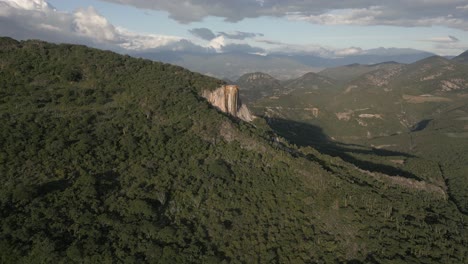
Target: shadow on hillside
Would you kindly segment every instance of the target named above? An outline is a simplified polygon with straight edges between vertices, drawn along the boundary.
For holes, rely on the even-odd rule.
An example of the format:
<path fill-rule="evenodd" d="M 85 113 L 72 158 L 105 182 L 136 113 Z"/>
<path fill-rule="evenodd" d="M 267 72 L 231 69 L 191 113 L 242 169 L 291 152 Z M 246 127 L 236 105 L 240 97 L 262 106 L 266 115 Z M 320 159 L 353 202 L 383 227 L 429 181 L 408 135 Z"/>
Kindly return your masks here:
<path fill-rule="evenodd" d="M 382 158 L 389 157 L 415 157 L 409 154 L 395 151 L 380 149 L 375 149 L 360 145 L 343 143 L 331 140 L 323 131 L 320 127 L 309 124 L 289 120 L 273 118 L 268 118 L 268 122 L 271 127 L 278 134 L 297 146 L 310 146 L 322 153 L 330 156 L 339 157 L 343 160 L 356 166 L 361 169 L 373 172 L 377 172 L 393 176 L 400 176 L 417 180 L 422 180 L 412 173 L 387 164 L 377 163 L 375 160 L 375 155 Z M 367 155 L 370 159 L 374 155 L 374 161 L 365 160 L 357 157 L 353 154 Z"/>

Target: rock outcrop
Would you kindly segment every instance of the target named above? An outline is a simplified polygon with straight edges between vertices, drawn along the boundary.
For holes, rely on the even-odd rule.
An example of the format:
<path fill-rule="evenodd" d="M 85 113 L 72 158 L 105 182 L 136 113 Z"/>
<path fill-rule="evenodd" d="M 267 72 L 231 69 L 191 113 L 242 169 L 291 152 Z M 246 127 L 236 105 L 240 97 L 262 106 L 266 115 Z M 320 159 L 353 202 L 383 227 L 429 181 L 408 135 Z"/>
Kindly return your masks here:
<path fill-rule="evenodd" d="M 241 103 L 239 96 L 239 87 L 235 85 L 224 85 L 219 88 L 213 91 L 209 91 L 205 90 L 202 95 L 205 98 L 214 106 L 220 110 L 233 116 L 241 119 L 245 121 L 250 122 L 253 120 L 253 116 L 248 109 L 246 105 Z"/>

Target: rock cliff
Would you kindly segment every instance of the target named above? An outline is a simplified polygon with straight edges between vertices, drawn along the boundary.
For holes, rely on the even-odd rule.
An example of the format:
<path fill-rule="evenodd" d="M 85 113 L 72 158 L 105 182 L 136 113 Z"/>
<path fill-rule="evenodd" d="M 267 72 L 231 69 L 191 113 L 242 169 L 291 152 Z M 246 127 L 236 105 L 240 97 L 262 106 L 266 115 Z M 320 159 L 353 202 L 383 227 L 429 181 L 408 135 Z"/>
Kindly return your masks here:
<path fill-rule="evenodd" d="M 241 103 L 239 96 L 239 87 L 235 85 L 224 85 L 219 88 L 213 91 L 209 91 L 205 90 L 202 95 L 205 98 L 214 106 L 220 110 L 233 116 L 241 119 L 245 121 L 250 122 L 253 120 L 253 116 L 248 109 L 246 105 Z"/>

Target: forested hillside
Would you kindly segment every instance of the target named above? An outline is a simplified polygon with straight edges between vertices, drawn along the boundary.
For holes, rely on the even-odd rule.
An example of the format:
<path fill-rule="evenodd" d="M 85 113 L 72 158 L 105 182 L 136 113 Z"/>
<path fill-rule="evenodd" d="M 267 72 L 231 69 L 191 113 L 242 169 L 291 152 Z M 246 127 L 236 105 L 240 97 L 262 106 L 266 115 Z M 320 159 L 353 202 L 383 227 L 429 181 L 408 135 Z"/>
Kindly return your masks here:
<path fill-rule="evenodd" d="M 325 155 L 310 147 L 299 148 L 276 136 L 261 118 L 251 125 L 219 112 L 200 96 L 202 90 L 218 88 L 223 82 L 178 67 L 75 45 L 56 45 L 38 41 L 17 41 L 7 38 L 0 38 L 0 263 L 329 263 L 467 263 L 468 219 L 448 197 L 444 182 L 418 174 L 405 173 L 388 175 L 377 171 L 362 170 L 338 157 Z M 399 157 L 407 154 L 382 151 L 382 156 Z"/>

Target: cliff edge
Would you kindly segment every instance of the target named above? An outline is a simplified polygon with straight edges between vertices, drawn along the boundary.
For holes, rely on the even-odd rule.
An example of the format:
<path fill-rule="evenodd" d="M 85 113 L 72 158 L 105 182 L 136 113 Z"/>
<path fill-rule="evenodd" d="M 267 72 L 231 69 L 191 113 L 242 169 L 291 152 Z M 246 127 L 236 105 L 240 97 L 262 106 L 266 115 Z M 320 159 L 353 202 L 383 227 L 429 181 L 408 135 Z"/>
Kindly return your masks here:
<path fill-rule="evenodd" d="M 204 90 L 202 96 L 205 98 L 214 106 L 223 112 L 224 112 L 248 122 L 253 121 L 253 116 L 248 109 L 246 105 L 241 103 L 239 96 L 239 87 L 236 85 L 224 85 L 219 88 L 213 91 Z"/>

